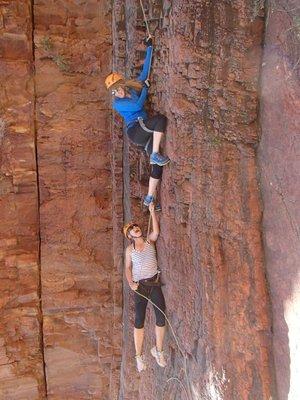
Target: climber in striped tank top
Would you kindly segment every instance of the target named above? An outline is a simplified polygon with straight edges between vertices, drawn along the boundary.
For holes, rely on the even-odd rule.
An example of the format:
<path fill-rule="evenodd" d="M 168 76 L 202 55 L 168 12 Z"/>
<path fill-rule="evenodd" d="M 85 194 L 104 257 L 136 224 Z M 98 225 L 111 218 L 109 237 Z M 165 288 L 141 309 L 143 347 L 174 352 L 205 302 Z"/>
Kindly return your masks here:
<path fill-rule="evenodd" d="M 126 248 L 125 263 L 125 274 L 130 287 L 134 292 L 135 312 L 134 335 L 134 339 L 136 354 L 136 362 L 138 371 L 140 372 L 146 369 L 146 364 L 142 352 L 144 336 L 144 324 L 148 299 L 158 307 L 153 306 L 156 318 L 156 325 L 155 329 L 156 339 L 156 345 L 151 349 L 151 353 L 160 367 L 165 367 L 166 363 L 163 351 L 163 343 L 165 332 L 165 302 L 161 287 L 159 280 L 159 274 L 156 254 L 155 243 L 159 235 L 159 227 L 153 203 L 151 203 L 149 209 L 151 216 L 153 229 L 146 240 L 139 225 L 134 223 L 126 224 L 123 229 L 124 234 L 132 243 Z"/>

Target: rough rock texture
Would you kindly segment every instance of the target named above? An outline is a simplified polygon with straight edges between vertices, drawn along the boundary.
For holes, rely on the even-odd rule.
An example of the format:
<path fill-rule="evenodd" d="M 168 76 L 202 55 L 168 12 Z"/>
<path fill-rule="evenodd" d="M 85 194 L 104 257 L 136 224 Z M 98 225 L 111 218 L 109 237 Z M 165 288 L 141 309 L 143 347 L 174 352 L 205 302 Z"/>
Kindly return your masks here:
<path fill-rule="evenodd" d="M 122 246 L 119 234 L 113 234 L 113 227 L 119 224 L 122 217 L 119 195 L 112 195 L 116 191 L 119 161 L 112 157 L 110 111 L 107 95 L 102 80 L 111 68 L 111 2 L 90 0 L 86 1 L 35 1 L 33 10 L 29 1 L 1 2 L 0 29 L 1 63 L 1 109 L 3 113 L 0 122 L 1 156 L 1 239 L 1 319 L 0 398 L 5 400 L 52 399 L 117 399 L 121 356 L 121 279 L 119 271 Z M 112 216 L 112 205 L 119 211 L 118 216 Z"/>
<path fill-rule="evenodd" d="M 155 365 L 148 352 L 154 341 L 153 314 L 151 310 L 146 324 L 149 328 L 145 339 L 145 352 L 149 366 L 147 371 L 138 378 L 133 365 L 132 312 L 131 295 L 125 287 L 124 320 L 124 338 L 121 399 L 219 399 L 238 400 L 245 399 L 268 400 L 275 397 L 271 344 L 271 329 L 269 303 L 265 276 L 261 235 L 261 209 L 256 170 L 256 148 L 258 141 L 258 82 L 261 59 L 264 19 L 259 2 L 238 1 L 234 2 L 173 1 L 150 3 L 151 29 L 155 29 L 156 45 L 152 78 L 152 103 L 154 110 L 164 112 L 169 118 L 165 149 L 173 162 L 164 171 L 161 194 L 163 209 L 161 220 L 161 237 L 158 243 L 159 258 L 166 284 L 164 288 L 169 316 L 182 352 L 182 357 L 169 329 L 166 348 L 169 366 L 163 371 Z M 119 13 L 116 33 L 127 34 L 127 63 L 125 69 L 128 75 L 136 74 L 138 65 L 143 56 L 138 45 L 143 37 L 142 16 L 137 2 L 127 0 L 125 6 L 126 21 Z M 146 227 L 146 216 L 142 215 L 139 205 L 139 198 L 145 191 L 143 166 L 135 149 L 125 149 L 125 173 L 124 188 L 130 195 L 130 200 L 125 196 L 125 219 L 143 219 Z"/>
<path fill-rule="evenodd" d="M 299 171 L 300 167 L 299 153 L 300 147 L 299 137 L 300 115 L 300 86 L 299 82 L 300 74 L 300 10 L 298 1 L 277 1 L 271 3 L 266 31 L 262 75 L 262 90 L 261 111 L 262 137 L 259 150 L 264 206 L 264 216 L 263 221 L 267 270 L 272 302 L 273 314 L 274 352 L 278 390 L 278 399 L 283 400 L 298 400 L 300 396 L 300 351 L 299 347 L 300 327 L 300 294 L 299 265 L 300 213 L 299 209 L 300 187 Z"/>
<path fill-rule="evenodd" d="M 35 28 L 38 156 L 40 189 L 41 262 L 42 268 L 42 307 L 44 319 L 45 358 L 48 399 L 69 399 L 116 399 L 121 340 L 121 304 L 114 291 L 117 276 L 114 272 L 112 218 L 112 191 L 110 153 L 110 116 L 107 96 L 102 82 L 110 67 L 109 62 L 111 55 L 111 15 L 109 2 L 95 1 L 77 2 L 64 0 L 63 7 L 58 7 L 56 1 L 38 1 L 34 8 Z"/>
<path fill-rule="evenodd" d="M 39 297 L 40 293 L 39 280 L 38 210 L 35 153 L 34 109 L 34 90 L 32 68 L 32 25 L 30 1 L 0 1 L 0 73 L 1 77 L 0 94 L 0 108 L 1 112 L 0 129 L 0 299 L 0 399 L 11 400 L 37 399 L 44 398 L 45 387 L 43 369 Z"/>
<path fill-rule="evenodd" d="M 121 119 L 110 113 L 109 100 L 102 84 L 104 76 L 112 69 L 136 76 L 144 55 L 141 43 L 145 31 L 139 1 L 68 0 L 0 1 L 0 73 L 1 77 L 0 162 L 0 295 L 1 303 L 0 336 L 0 400 L 48 399 L 155 400 L 203 399 L 212 400 L 299 400 L 299 390 L 299 287 L 297 265 L 299 242 L 299 211 L 295 208 L 299 194 L 296 133 L 299 122 L 299 11 L 296 1 L 272 1 L 266 24 L 266 42 L 262 73 L 262 89 L 260 163 L 264 209 L 265 255 L 273 309 L 275 366 L 278 390 L 276 395 L 272 350 L 271 322 L 261 234 L 262 209 L 257 176 L 256 153 L 259 140 L 258 93 L 264 22 L 263 1 L 203 1 L 155 0 L 147 2 L 151 28 L 155 35 L 155 50 L 150 97 L 152 112 L 161 111 L 169 117 L 165 148 L 173 162 L 164 171 L 161 194 L 163 209 L 158 249 L 169 316 L 177 342 L 169 329 L 166 341 L 168 367 L 161 371 L 148 354 L 154 341 L 153 312 L 148 311 L 145 347 L 149 370 L 140 376 L 135 372 L 132 330 L 133 321 L 132 294 L 125 285 L 122 329 L 122 270 L 123 240 L 120 233 L 123 220 L 136 219 L 147 225 L 148 216 L 139 205 L 146 190 L 149 162 L 123 138 Z"/>

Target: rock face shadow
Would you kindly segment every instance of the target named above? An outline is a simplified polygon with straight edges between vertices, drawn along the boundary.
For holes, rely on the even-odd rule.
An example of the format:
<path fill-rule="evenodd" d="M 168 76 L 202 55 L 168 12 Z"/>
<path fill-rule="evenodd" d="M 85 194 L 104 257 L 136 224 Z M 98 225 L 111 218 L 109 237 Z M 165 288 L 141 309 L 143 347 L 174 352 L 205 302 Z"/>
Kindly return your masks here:
<path fill-rule="evenodd" d="M 295 8 L 295 1 L 281 1 L 270 5 L 270 13 L 266 27 L 264 53 L 261 76 L 262 91 L 260 116 L 261 120 L 262 135 L 258 151 L 263 202 L 263 230 L 266 267 L 272 307 L 273 328 L 273 346 L 277 387 L 279 400 L 296 400 L 300 398 L 300 389 L 299 385 L 300 373 L 300 353 L 297 344 L 299 340 L 300 330 L 299 320 L 300 308 L 299 245 L 300 233 L 299 229 L 300 221 L 298 202 L 300 197 L 300 183 L 299 172 L 300 166 L 299 153 L 300 149 L 299 136 L 300 115 L 299 111 L 300 101 L 299 69 L 297 65 L 300 55 L 300 44 L 295 39 L 295 32 L 293 25 L 300 11 Z"/>

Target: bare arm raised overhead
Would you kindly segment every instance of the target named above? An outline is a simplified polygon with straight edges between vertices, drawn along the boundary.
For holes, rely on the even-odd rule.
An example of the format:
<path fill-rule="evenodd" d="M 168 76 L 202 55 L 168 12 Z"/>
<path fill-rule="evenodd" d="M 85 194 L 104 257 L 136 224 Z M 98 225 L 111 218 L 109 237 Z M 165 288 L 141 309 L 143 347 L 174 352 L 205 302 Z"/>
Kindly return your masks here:
<path fill-rule="evenodd" d="M 151 215 L 152 221 L 152 227 L 153 227 L 148 239 L 152 242 L 156 242 L 158 238 L 160 232 L 159 225 L 155 211 L 155 207 L 153 203 L 152 202 L 149 206 L 149 210 Z"/>

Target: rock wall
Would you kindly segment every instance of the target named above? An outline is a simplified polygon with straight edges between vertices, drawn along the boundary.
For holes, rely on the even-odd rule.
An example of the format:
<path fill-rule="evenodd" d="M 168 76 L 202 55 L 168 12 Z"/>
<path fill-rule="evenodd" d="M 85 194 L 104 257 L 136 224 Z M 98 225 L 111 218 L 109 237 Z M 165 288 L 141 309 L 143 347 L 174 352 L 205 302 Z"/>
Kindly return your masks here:
<path fill-rule="evenodd" d="M 132 293 L 124 286 L 123 326 L 122 321 L 122 261 L 124 243 L 120 232 L 124 220 L 137 219 L 147 226 L 148 214 L 141 206 L 141 199 L 147 188 L 148 162 L 123 136 L 121 119 L 110 112 L 109 100 L 102 84 L 104 76 L 112 69 L 136 76 L 144 57 L 143 39 L 145 32 L 141 10 L 136 0 L 30 1 L 4 1 L 0 2 L 0 73 L 1 77 L 0 162 L 0 288 L 1 308 L 0 331 L 0 398 L 5 400 L 56 399 L 180 400 L 184 399 L 243 400 L 299 400 L 299 357 L 297 343 L 299 335 L 299 280 L 297 268 L 299 213 L 296 206 L 298 192 L 297 127 L 299 123 L 299 11 L 296 0 L 273 0 L 265 16 L 262 1 L 153 1 L 145 4 L 151 30 L 156 36 L 149 112 L 163 112 L 169 120 L 164 149 L 173 161 L 165 168 L 161 188 L 161 236 L 158 243 L 159 262 L 162 268 L 168 313 L 176 338 L 169 329 L 166 341 L 168 367 L 161 371 L 148 354 L 154 342 L 154 318 L 152 310 L 148 310 L 145 346 L 148 371 L 138 376 L 134 367 Z M 262 65 L 261 132 L 258 120 L 258 97 L 261 60 Z M 261 202 L 257 172 L 257 153 L 258 143 L 263 207 Z M 265 271 L 265 263 L 271 296 L 273 327 Z M 266 24 L 265 54 L 261 59 L 265 20 Z M 272 352 L 274 348 L 277 395 Z M 262 209 L 265 253 L 262 244 Z"/>
<path fill-rule="evenodd" d="M 155 48 L 151 95 L 152 112 L 162 111 L 169 119 L 165 148 L 172 161 L 165 169 L 161 189 L 162 214 L 160 219 L 161 235 L 158 244 L 159 261 L 163 271 L 164 289 L 169 317 L 179 344 L 179 350 L 169 328 L 166 344 L 168 367 L 163 371 L 152 361 L 149 351 L 154 342 L 153 311 L 148 312 L 145 352 L 149 369 L 138 377 L 134 369 L 132 327 L 132 295 L 126 286 L 124 296 L 124 342 L 120 399 L 226 399 L 231 400 L 276 398 L 273 369 L 270 309 L 265 274 L 261 232 L 262 212 L 257 178 L 256 153 L 259 137 L 258 114 L 258 93 L 264 25 L 264 13 L 260 2 L 233 1 L 203 2 L 186 1 L 152 2 L 147 12 L 155 35 Z M 124 198 L 125 219 L 143 220 L 146 230 L 147 218 L 140 209 L 140 198 L 146 192 L 145 173 L 146 163 L 132 147 L 124 147 L 124 189 L 130 196 Z M 137 2 L 126 0 L 123 13 L 118 15 L 116 35 L 127 36 L 127 57 L 124 69 L 128 76 L 136 74 L 143 57 L 140 44 L 144 34 L 142 15 Z"/>
<path fill-rule="evenodd" d="M 32 10 L 30 1 L 1 2 L 0 17 L 0 68 L 1 80 L 0 158 L 0 302 L 1 306 L 0 329 L 0 398 L 19 400 L 44 398 L 45 388 L 43 365 L 43 355 L 41 313 L 39 300 L 40 294 L 39 231 L 38 202 L 35 147 L 33 63 L 32 38 Z"/>
<path fill-rule="evenodd" d="M 121 298 L 120 256 L 113 254 L 118 239 L 112 231 L 116 220 L 111 207 L 118 202 L 113 198 L 118 164 L 111 156 L 111 114 L 103 80 L 111 68 L 111 2 L 92 0 L 78 2 L 66 1 L 45 1 L 29 2 L 1 2 L 1 71 L 2 91 L 1 110 L 5 111 L 1 123 L 1 206 L 1 301 L 2 305 L 0 399 L 116 399 L 118 394 L 121 347 Z"/>
<path fill-rule="evenodd" d="M 276 1 L 270 3 L 266 29 L 262 75 L 261 121 L 262 129 L 262 136 L 259 149 L 259 155 L 264 206 L 263 226 L 267 272 L 270 289 L 273 310 L 274 352 L 278 390 L 278 399 L 283 400 L 295 400 L 300 398 L 300 362 L 299 342 L 300 330 L 300 298 L 299 257 L 300 219 L 299 208 L 300 186 L 299 171 L 300 167 L 299 150 L 300 102 L 299 98 L 300 88 L 299 82 L 300 74 L 299 62 L 300 58 L 300 10 L 298 1 Z"/>

